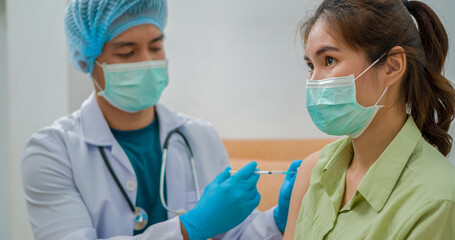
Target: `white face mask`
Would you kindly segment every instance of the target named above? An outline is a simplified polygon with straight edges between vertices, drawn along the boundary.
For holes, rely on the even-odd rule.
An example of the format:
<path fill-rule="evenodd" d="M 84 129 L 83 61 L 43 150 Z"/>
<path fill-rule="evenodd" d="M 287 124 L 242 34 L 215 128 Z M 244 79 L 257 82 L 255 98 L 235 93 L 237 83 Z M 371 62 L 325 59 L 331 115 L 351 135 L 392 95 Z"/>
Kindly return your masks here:
<path fill-rule="evenodd" d="M 383 106 L 378 104 L 387 91 L 387 86 L 375 104 L 369 107 L 364 107 L 356 102 L 356 94 L 355 81 L 377 63 L 385 54 L 374 62 L 356 78 L 352 75 L 341 77 L 337 77 L 320 80 L 307 80 L 306 99 L 306 103 L 307 109 L 315 125 L 322 131 L 330 135 L 340 136 L 345 135 L 355 138 L 359 137 L 366 129 L 374 118 L 378 111 Z"/>
<path fill-rule="evenodd" d="M 95 79 L 95 84 L 99 89 L 98 95 L 104 97 L 110 104 L 119 109 L 126 112 L 136 112 L 155 105 L 157 104 L 163 91 L 168 84 L 168 60 L 160 60 L 158 61 L 150 61 L 133 63 L 117 64 L 101 64 L 96 62 L 99 66 L 103 68 L 105 80 L 105 90 L 102 89 Z"/>

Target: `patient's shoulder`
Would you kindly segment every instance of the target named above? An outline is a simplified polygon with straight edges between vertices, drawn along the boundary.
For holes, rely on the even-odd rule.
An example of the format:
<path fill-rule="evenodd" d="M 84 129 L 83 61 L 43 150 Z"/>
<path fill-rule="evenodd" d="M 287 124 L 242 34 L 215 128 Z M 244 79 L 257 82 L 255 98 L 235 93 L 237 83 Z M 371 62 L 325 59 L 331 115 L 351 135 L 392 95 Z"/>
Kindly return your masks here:
<path fill-rule="evenodd" d="M 293 191 L 293 195 L 296 195 L 296 198 L 300 201 L 303 197 L 308 189 L 310 184 L 311 174 L 311 173 L 313 169 L 317 164 L 321 151 L 317 151 L 305 158 L 299 168 L 298 167 L 297 176 L 295 182 L 295 186 Z"/>
<path fill-rule="evenodd" d="M 330 143 L 320 150 L 313 153 L 306 157 L 302 163 L 301 166 L 298 171 L 300 175 L 304 174 L 310 180 L 310 176 L 313 169 L 314 168 L 319 164 L 320 166 L 326 164 L 326 160 L 330 159 L 331 155 L 333 155 L 338 149 L 346 147 L 345 146 L 345 145 L 350 143 L 349 138 L 342 138 Z M 324 161 L 320 161 L 321 158 Z"/>
<path fill-rule="evenodd" d="M 310 172 L 311 174 L 311 171 L 317 163 L 320 155 L 321 154 L 321 150 L 320 150 L 311 154 L 304 159 L 300 167 L 299 168 L 298 172 Z"/>
<path fill-rule="evenodd" d="M 330 159 L 330 155 L 337 151 L 339 149 L 346 147 L 346 145 L 350 143 L 350 138 L 343 138 L 335 141 L 327 145 L 322 149 L 313 153 L 304 159 L 300 167 L 299 167 L 295 184 L 299 192 L 298 194 L 302 197 L 306 192 L 310 185 L 313 169 L 322 169 L 326 164 L 326 160 Z"/>

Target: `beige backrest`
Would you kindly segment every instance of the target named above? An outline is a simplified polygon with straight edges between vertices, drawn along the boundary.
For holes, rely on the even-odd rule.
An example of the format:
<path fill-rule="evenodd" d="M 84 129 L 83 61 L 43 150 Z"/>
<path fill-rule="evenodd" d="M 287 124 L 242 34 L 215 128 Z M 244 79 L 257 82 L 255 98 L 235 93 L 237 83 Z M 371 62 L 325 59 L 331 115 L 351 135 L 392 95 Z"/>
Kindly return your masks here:
<path fill-rule="evenodd" d="M 223 142 L 229 154 L 229 158 L 247 158 L 252 159 L 275 160 L 289 161 L 295 159 L 303 159 L 312 153 L 319 150 L 324 146 L 335 140 L 333 139 L 307 139 L 285 140 L 237 140 L 225 139 Z"/>
<path fill-rule="evenodd" d="M 233 170 L 238 170 L 249 162 L 254 161 L 258 162 L 258 167 L 262 170 L 287 170 L 293 159 L 303 159 L 312 153 L 321 149 L 326 145 L 335 139 L 309 139 L 287 140 L 237 140 L 225 139 L 223 142 L 228 152 Z M 266 210 L 277 204 L 280 187 L 284 179 L 284 175 L 262 175 L 258 183 L 258 190 L 261 195 L 261 200 L 258 209 L 262 211 Z"/>

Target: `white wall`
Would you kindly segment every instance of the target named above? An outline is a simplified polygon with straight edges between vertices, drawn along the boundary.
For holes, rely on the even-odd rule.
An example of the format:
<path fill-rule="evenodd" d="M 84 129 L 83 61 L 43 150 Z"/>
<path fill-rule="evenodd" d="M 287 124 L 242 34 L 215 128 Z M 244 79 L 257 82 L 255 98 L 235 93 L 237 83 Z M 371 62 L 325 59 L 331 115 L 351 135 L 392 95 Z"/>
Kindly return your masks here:
<path fill-rule="evenodd" d="M 224 138 L 302 138 L 325 137 L 311 122 L 304 105 L 305 80 L 308 74 L 305 70 L 299 43 L 295 37 L 296 25 L 304 15 L 312 10 L 319 1 L 311 0 L 300 1 L 252 0 L 248 1 L 236 0 L 202 1 L 171 0 L 169 4 L 169 22 L 166 32 L 166 48 L 170 63 L 171 82 L 163 97 L 162 102 L 177 110 L 212 122 Z M 6 38 L 4 24 L 0 18 L 0 157 L 0 191 L 7 194 L 0 194 L 0 239 L 32 239 L 25 208 L 20 175 L 20 153 L 27 138 L 38 129 L 51 123 L 57 118 L 77 109 L 90 92 L 92 85 L 87 76 L 75 71 L 68 63 L 63 28 L 63 17 L 66 1 L 44 0 L 7 0 Z M 451 12 L 455 7 L 453 0 L 431 0 L 431 4 L 443 19 L 453 44 L 455 29 L 450 23 L 455 22 L 455 16 Z M 452 47 L 448 62 L 447 77 L 455 81 L 455 53 Z"/>
<path fill-rule="evenodd" d="M 171 63 L 171 83 L 163 99 L 166 104 L 180 111 L 211 121 L 218 129 L 222 137 L 229 138 L 307 138 L 317 136 L 323 136 L 311 122 L 307 113 L 304 102 L 305 81 L 308 74 L 303 66 L 296 30 L 299 23 L 309 2 L 296 0 L 278 3 L 274 0 L 260 0 L 250 4 L 240 1 L 173 1 L 170 5 L 170 16 L 167 31 L 166 47 Z"/>
<path fill-rule="evenodd" d="M 10 203 L 9 222 L 11 226 L 9 234 L 13 240 L 22 240 L 33 239 L 26 211 L 24 196 L 22 188 L 20 168 L 20 155 L 26 141 L 37 130 L 52 123 L 57 118 L 68 113 L 69 106 L 67 60 L 66 46 L 63 28 L 63 20 L 66 3 L 62 1 L 48 0 L 6 0 L 7 15 L 7 80 L 8 92 L 6 117 L 9 122 L 7 135 L 10 175 Z"/>
<path fill-rule="evenodd" d="M 8 88 L 7 73 L 6 38 L 6 16 L 5 12 L 6 8 L 4 0 L 0 0 L 0 114 L 0 187 L 0 211 L 0 239 L 10 239 L 11 237 L 10 233 L 11 225 L 10 217 L 11 213 L 10 209 L 11 203 L 10 193 L 11 189 L 9 152 L 8 135 L 8 114 L 4 114 L 8 112 Z"/>

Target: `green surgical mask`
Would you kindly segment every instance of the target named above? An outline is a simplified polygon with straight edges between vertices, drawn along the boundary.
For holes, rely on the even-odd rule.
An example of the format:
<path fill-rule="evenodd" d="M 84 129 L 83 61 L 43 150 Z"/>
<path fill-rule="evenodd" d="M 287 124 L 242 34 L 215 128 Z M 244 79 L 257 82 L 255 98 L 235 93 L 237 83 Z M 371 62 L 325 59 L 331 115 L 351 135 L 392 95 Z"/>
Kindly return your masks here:
<path fill-rule="evenodd" d="M 343 77 L 338 77 L 319 80 L 307 80 L 306 99 L 306 106 L 312 120 L 320 130 L 330 135 L 340 136 L 345 135 L 355 138 L 359 137 L 366 129 L 374 118 L 379 109 L 384 106 L 377 105 L 386 92 L 388 87 L 384 90 L 382 94 L 374 105 L 369 107 L 365 107 L 357 103 L 356 96 L 355 80 L 361 76 L 378 62 L 383 56 L 378 59 L 356 78 L 352 75 Z"/>
<path fill-rule="evenodd" d="M 103 90 L 99 85 L 95 79 L 95 84 L 99 89 L 98 95 L 103 97 L 113 106 L 125 112 L 136 112 L 155 105 L 157 104 L 163 91 L 168 84 L 168 60 L 159 60 L 157 61 L 150 61 L 133 63 L 115 64 L 101 64 L 97 61 L 96 64 L 103 68 L 105 80 L 105 89 Z"/>

